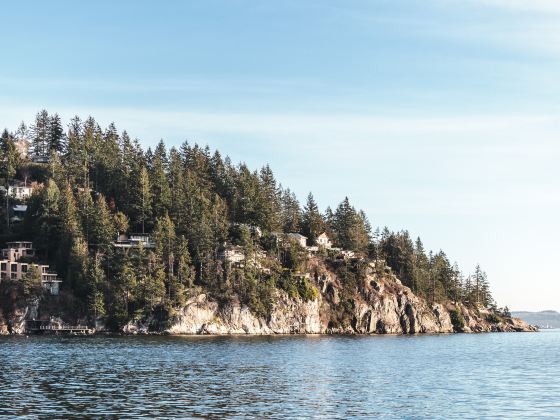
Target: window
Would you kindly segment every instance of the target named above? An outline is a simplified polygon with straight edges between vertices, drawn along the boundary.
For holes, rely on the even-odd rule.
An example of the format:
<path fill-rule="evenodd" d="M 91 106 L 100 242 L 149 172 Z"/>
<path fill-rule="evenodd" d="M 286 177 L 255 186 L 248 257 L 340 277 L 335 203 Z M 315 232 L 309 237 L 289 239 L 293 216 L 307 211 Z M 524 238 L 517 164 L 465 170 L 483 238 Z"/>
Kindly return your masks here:
<path fill-rule="evenodd" d="M 2 271 L 6 271 L 7 269 L 7 263 L 1 263 L 0 266 L 0 270 Z"/>
<path fill-rule="evenodd" d="M 28 269 L 28 266 L 25 264 L 24 263 L 21 267 L 21 271 L 24 273 L 27 273 Z"/>
<path fill-rule="evenodd" d="M 11 269 L 9 269 L 13 272 L 17 272 L 17 264 L 11 264 Z"/>
<path fill-rule="evenodd" d="M 17 279 L 17 273 L 12 272 L 11 275 L 11 279 Z"/>

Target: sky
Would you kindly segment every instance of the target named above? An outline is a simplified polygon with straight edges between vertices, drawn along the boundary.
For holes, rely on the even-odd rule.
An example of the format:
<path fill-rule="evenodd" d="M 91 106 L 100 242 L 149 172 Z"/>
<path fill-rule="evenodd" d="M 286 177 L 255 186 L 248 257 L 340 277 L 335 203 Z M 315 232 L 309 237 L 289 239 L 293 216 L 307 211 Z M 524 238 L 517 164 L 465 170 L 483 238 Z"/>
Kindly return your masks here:
<path fill-rule="evenodd" d="M 60 114 L 66 122 L 74 115 L 93 116 L 104 126 L 112 122 L 148 147 L 163 139 L 169 147 L 186 141 L 207 145 L 256 169 L 269 162 L 280 182 L 294 191 L 302 202 L 311 190 L 322 209 L 336 206 L 345 196 L 367 213 L 373 225 L 398 230 L 407 229 L 413 237 L 420 236 L 429 250 L 442 250 L 468 274 L 479 263 L 488 275 L 497 302 L 514 310 L 560 310 L 560 140 L 560 0 L 459 0 L 295 1 L 272 2 L 231 0 L 195 2 L 99 1 L 95 3 L 68 1 L 33 2 L 23 1 L 3 3 L 0 27 L 0 127 L 15 130 L 22 120 L 30 123 L 41 108 Z"/>

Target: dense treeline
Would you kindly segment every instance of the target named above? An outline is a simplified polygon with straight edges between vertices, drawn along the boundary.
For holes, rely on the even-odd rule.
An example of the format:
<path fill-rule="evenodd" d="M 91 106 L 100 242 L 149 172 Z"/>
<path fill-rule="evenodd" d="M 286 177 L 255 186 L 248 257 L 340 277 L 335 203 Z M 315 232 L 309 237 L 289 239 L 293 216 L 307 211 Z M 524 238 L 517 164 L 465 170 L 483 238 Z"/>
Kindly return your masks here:
<path fill-rule="evenodd" d="M 294 280 L 293 274 L 300 270 L 304 257 L 295 246 L 280 253 L 270 233 L 277 232 L 298 232 L 308 237 L 311 246 L 322 232 L 327 232 L 335 246 L 356 252 L 373 259 L 384 259 L 403 283 L 430 301 L 450 300 L 485 305 L 492 304 L 486 276 L 478 266 L 473 276 L 464 276 L 443 252 L 426 253 L 419 238 L 414 242 L 407 232 L 373 231 L 364 212 L 356 210 L 346 197 L 336 208 L 321 212 L 311 192 L 302 207 L 293 192 L 279 184 L 268 164 L 255 172 L 243 163 L 236 165 L 217 151 L 186 142 L 178 148 L 167 149 L 163 141 L 143 152 L 138 140 L 130 138 L 126 131 L 119 133 L 113 123 L 103 129 L 91 116 L 83 121 L 78 117 L 73 118 L 65 131 L 58 115 L 42 110 L 29 130 L 24 123 L 13 133 L 5 130 L 1 137 L 0 149 L 2 162 L 1 181 L 6 186 L 15 179 L 43 182 L 44 186 L 36 190 L 29 200 L 24 223 L 10 226 L 8 196 L 3 210 L 2 239 L 32 239 L 41 255 L 49 261 L 65 279 L 63 287 L 74 295 L 91 316 L 106 315 L 117 326 L 146 311 L 168 312 L 183 303 L 189 288 L 199 285 L 222 297 L 236 294 L 259 312 L 266 313 L 272 288 L 280 287 L 309 298 L 315 293 L 312 286 Z M 278 266 L 264 274 L 249 263 L 241 272 L 223 264 L 217 258 L 220 245 L 225 242 L 243 245 L 247 254 L 263 249 L 271 255 L 280 255 Z M 112 244 L 119 233 L 149 232 L 156 247 L 133 252 L 113 248 Z M 30 140 L 29 156 L 48 157 L 48 163 L 35 163 L 21 155 L 22 139 Z M 260 227 L 262 237 L 247 227 Z"/>

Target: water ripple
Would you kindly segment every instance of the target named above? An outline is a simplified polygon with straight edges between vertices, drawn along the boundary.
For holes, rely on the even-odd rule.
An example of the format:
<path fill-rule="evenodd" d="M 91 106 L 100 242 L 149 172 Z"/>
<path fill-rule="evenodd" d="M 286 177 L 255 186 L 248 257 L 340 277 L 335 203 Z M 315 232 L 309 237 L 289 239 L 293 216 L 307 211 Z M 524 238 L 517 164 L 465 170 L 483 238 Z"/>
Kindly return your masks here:
<path fill-rule="evenodd" d="M 0 416 L 32 418 L 103 417 L 212 418 L 431 418 L 560 418 L 560 361 L 558 355 L 560 331 L 548 331 L 535 334 L 495 334 L 395 337 L 86 337 L 0 337 Z"/>

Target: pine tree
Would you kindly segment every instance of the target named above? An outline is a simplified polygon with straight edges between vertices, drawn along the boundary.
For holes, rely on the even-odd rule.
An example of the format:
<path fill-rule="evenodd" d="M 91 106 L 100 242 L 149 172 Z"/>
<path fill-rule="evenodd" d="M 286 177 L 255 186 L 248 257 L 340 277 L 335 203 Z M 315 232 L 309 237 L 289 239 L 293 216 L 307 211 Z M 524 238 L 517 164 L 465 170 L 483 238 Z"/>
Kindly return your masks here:
<path fill-rule="evenodd" d="M 73 240 L 69 257 L 65 266 L 66 270 L 65 282 L 62 285 L 69 288 L 84 302 L 86 301 L 88 292 L 88 287 L 86 275 L 87 271 L 88 253 L 87 243 L 80 237 L 75 237 Z"/>
<path fill-rule="evenodd" d="M 362 251 L 366 251 L 369 241 L 369 232 L 370 228 L 369 223 L 363 214 L 356 212 L 355 208 L 351 206 L 347 196 L 337 208 L 334 214 L 334 219 L 331 227 L 335 236 L 335 240 L 342 248 L 351 250 Z"/>
<path fill-rule="evenodd" d="M 103 292 L 103 285 L 105 282 L 105 273 L 101 267 L 100 256 L 97 252 L 95 255 L 89 258 L 88 268 L 86 277 L 87 289 L 87 305 L 89 313 L 94 320 L 105 315 L 105 308 Z"/>
<path fill-rule="evenodd" d="M 481 305 L 485 305 L 485 296 L 484 296 L 486 280 L 486 273 L 483 272 L 480 266 L 477 264 L 473 278 L 473 282 L 474 302 L 477 306 Z"/>
<path fill-rule="evenodd" d="M 160 141 L 151 160 L 150 174 L 149 175 L 152 194 L 152 209 L 154 218 L 162 215 L 170 209 L 172 197 L 167 176 L 168 170 L 168 161 L 164 143 Z"/>
<path fill-rule="evenodd" d="M 31 143 L 32 151 L 35 156 L 42 157 L 49 156 L 49 135 L 50 119 L 47 111 L 43 109 L 43 110 L 36 114 L 35 124 L 31 128 L 32 136 Z"/>
<path fill-rule="evenodd" d="M 311 192 L 308 195 L 306 204 L 304 208 L 302 222 L 302 232 L 309 240 L 311 245 L 315 245 L 318 236 L 324 232 L 326 228 L 325 222 L 319 211 L 317 204 Z"/>
<path fill-rule="evenodd" d="M 52 152 L 63 153 L 65 149 L 64 131 L 61 120 L 58 114 L 55 114 L 51 116 L 49 120 L 47 137 L 48 141 L 48 154 L 50 155 Z"/>
<path fill-rule="evenodd" d="M 144 298 L 148 304 L 148 309 L 152 309 L 156 306 L 162 304 L 166 296 L 166 286 L 165 288 L 166 274 L 164 267 L 164 265 L 161 260 L 157 258 L 155 254 L 151 253 L 149 257 L 148 268 L 148 272 L 146 277 L 144 280 Z"/>
<path fill-rule="evenodd" d="M 114 220 L 107 206 L 106 201 L 102 194 L 98 194 L 92 214 L 92 219 L 90 225 L 90 245 L 93 245 L 97 249 L 105 253 L 110 252 L 112 243 L 115 237 L 116 230 L 113 221 Z"/>
<path fill-rule="evenodd" d="M 174 248 L 176 237 L 175 228 L 172 221 L 166 213 L 164 216 L 156 219 L 155 225 L 152 236 L 155 246 L 155 254 L 162 263 L 165 270 L 167 283 L 168 297 L 171 293 L 171 285 L 175 279 L 175 274 L 174 270 L 175 266 L 175 257 Z"/>
<path fill-rule="evenodd" d="M 140 175 L 137 186 L 139 194 L 135 204 L 139 214 L 139 224 L 141 224 L 143 234 L 145 231 L 145 227 L 146 223 L 150 216 L 151 210 L 151 192 L 149 180 L 149 176 L 146 168 L 143 166 L 140 171 Z"/>
<path fill-rule="evenodd" d="M 170 151 L 169 177 L 171 194 L 170 209 L 170 215 L 179 232 L 185 234 L 187 226 L 185 178 L 183 172 L 183 163 L 177 149 L 173 148 Z"/>
<path fill-rule="evenodd" d="M 300 232 L 302 225 L 302 212 L 298 201 L 295 194 L 288 189 L 281 191 L 281 200 L 282 208 L 281 213 L 282 219 L 283 231 L 287 233 L 292 232 Z"/>
<path fill-rule="evenodd" d="M 0 179 L 2 177 L 5 188 L 5 204 L 6 222 L 7 230 L 10 230 L 9 206 L 9 200 L 10 202 L 9 194 L 7 193 L 10 181 L 15 176 L 19 161 L 19 157 L 17 153 L 13 137 L 7 130 L 4 130 L 0 139 L 0 161 L 3 163 L 0 166 Z"/>
<path fill-rule="evenodd" d="M 259 180 L 260 181 L 258 202 L 256 203 L 257 213 L 257 222 L 256 224 L 266 231 L 271 232 L 281 230 L 281 220 L 279 219 L 281 207 L 280 202 L 280 196 L 278 187 L 272 171 L 268 164 L 260 170 Z"/>
<path fill-rule="evenodd" d="M 175 245 L 176 265 L 176 270 L 175 270 L 178 282 L 184 288 L 192 287 L 194 280 L 194 272 L 190 255 L 188 248 L 188 243 L 186 238 L 182 235 L 177 238 Z M 172 295 L 177 304 L 180 304 L 182 299 L 181 288 L 177 287 L 176 291 L 172 291 Z"/>
<path fill-rule="evenodd" d="M 83 232 L 77 209 L 76 201 L 70 186 L 67 182 L 62 189 L 59 196 L 59 212 L 60 216 L 58 220 L 57 233 L 59 240 L 57 251 L 57 267 L 64 267 L 69 260 L 73 245 L 76 240 L 83 240 Z"/>

